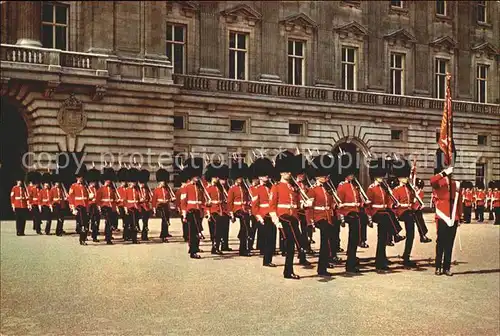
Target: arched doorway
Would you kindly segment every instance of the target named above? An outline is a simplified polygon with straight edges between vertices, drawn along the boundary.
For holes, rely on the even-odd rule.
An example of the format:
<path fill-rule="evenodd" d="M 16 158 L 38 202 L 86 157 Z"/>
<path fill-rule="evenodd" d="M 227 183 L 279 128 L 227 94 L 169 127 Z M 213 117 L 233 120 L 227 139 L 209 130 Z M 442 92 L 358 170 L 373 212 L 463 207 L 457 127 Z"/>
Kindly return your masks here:
<path fill-rule="evenodd" d="M 369 150 L 367 146 L 362 142 L 354 138 L 345 138 L 339 140 L 332 148 L 332 152 L 334 155 L 338 155 L 341 149 L 344 153 L 345 152 L 350 154 L 359 170 L 359 174 L 358 179 L 362 186 L 365 191 L 366 191 L 371 182 L 369 178 L 368 170 L 368 166 L 366 164 L 366 158 L 369 154 L 368 155 Z"/>
<path fill-rule="evenodd" d="M 5 97 L 1 97 L 0 122 L 0 219 L 12 219 L 14 216 L 10 202 L 10 191 L 15 182 L 16 174 L 27 169 L 23 168 L 22 160 L 23 156 L 28 150 L 28 128 L 19 107 L 12 103 Z"/>

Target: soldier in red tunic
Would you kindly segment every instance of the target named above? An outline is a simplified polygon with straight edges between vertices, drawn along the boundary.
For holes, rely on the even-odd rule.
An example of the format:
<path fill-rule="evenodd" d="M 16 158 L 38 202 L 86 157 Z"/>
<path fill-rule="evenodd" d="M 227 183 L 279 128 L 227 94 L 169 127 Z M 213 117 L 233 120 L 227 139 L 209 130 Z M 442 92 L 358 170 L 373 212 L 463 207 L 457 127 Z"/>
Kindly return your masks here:
<path fill-rule="evenodd" d="M 333 233 L 334 212 L 335 204 L 332 196 L 325 187 L 332 167 L 334 162 L 332 157 L 327 155 L 317 156 L 313 161 L 308 171 L 309 175 L 316 178 L 316 185 L 308 190 L 307 195 L 310 200 L 310 205 L 307 209 L 306 215 L 308 223 L 316 226 L 320 231 L 320 248 L 317 272 L 319 276 L 331 276 L 332 274 L 327 271 L 327 268 L 332 268 L 335 266 L 329 263 L 329 258 L 330 250 L 329 245 L 330 237 Z"/>
<path fill-rule="evenodd" d="M 79 235 L 79 241 L 80 245 L 86 245 L 87 235 L 89 227 L 89 220 L 87 211 L 89 194 L 87 189 L 84 183 L 84 178 L 86 171 L 85 166 L 82 166 L 79 171 L 76 172 L 76 183 L 73 183 L 69 190 L 68 199 L 71 211 L 76 216 L 77 228 Z"/>
<path fill-rule="evenodd" d="M 181 196 L 184 192 L 186 186 L 189 181 L 185 170 L 181 170 L 176 177 L 176 184 L 180 186 L 175 193 L 175 204 L 178 212 L 181 218 L 182 224 L 183 238 L 185 242 L 188 242 L 188 225 L 186 221 L 183 216 L 183 206 L 181 200 Z"/>
<path fill-rule="evenodd" d="M 63 183 L 61 175 L 55 174 L 53 177 L 54 184 L 50 191 L 50 195 L 52 200 L 53 215 L 57 222 L 56 227 L 56 235 L 61 237 L 65 233 L 63 229 L 64 221 L 64 210 L 67 206 L 66 204 L 67 200 L 66 198 L 67 196 L 65 190 L 61 187 L 61 183 Z"/>
<path fill-rule="evenodd" d="M 41 227 L 41 207 L 39 204 L 39 185 L 41 178 L 41 174 L 38 172 L 29 172 L 27 177 L 29 185 L 27 189 L 28 191 L 29 198 L 28 202 L 29 206 L 28 207 L 31 212 L 32 216 L 33 224 L 33 230 L 35 230 L 37 234 L 42 234 Z"/>
<path fill-rule="evenodd" d="M 29 197 L 28 192 L 25 187 L 22 181 L 23 177 L 19 176 L 16 180 L 16 185 L 12 189 L 10 195 L 11 205 L 16 217 L 16 236 L 25 236 L 25 228 L 26 220 L 28 216 L 28 207 Z"/>
<path fill-rule="evenodd" d="M 486 199 L 486 194 L 484 188 L 485 187 L 483 182 L 482 181 L 478 181 L 477 180 L 476 185 L 477 190 L 474 196 L 474 206 L 477 212 L 478 218 L 478 222 L 480 223 L 484 222 L 484 214 Z"/>
<path fill-rule="evenodd" d="M 41 209 L 41 218 L 46 221 L 45 230 L 45 235 L 50 235 L 52 216 L 53 208 L 52 204 L 52 200 L 50 191 L 51 187 L 50 185 L 51 181 L 51 173 L 45 173 L 42 177 L 43 188 L 40 190 L 38 198 Z"/>
<path fill-rule="evenodd" d="M 230 176 L 234 183 L 228 191 L 227 207 L 230 218 L 233 224 L 238 217 L 240 224 L 240 228 L 238 236 L 240 242 L 239 247 L 239 256 L 250 256 L 250 247 L 249 243 L 250 233 L 250 208 L 251 196 L 248 189 L 243 185 L 243 179 L 247 177 L 248 171 L 248 166 L 243 162 L 233 162 L 233 163 L 230 169 Z"/>
<path fill-rule="evenodd" d="M 152 197 L 152 193 L 147 183 L 149 182 L 150 174 L 148 170 L 142 169 L 139 174 L 139 181 L 140 203 L 140 218 L 142 219 L 143 227 L 142 225 L 141 241 L 148 241 L 149 223 L 149 219 L 151 215 L 152 205 L 151 206 Z"/>
<path fill-rule="evenodd" d="M 494 214 L 494 220 L 495 218 L 494 224 L 499 226 L 500 222 L 500 180 L 495 182 L 491 201 Z"/>
<path fill-rule="evenodd" d="M 208 221 L 209 228 L 212 246 L 211 253 L 216 255 L 220 255 L 223 253 L 220 251 L 222 238 L 222 228 L 224 224 L 221 220 L 224 216 L 224 211 L 223 206 L 224 196 L 219 183 L 219 171 L 220 165 L 216 163 L 214 164 L 210 164 L 206 167 L 205 178 L 208 184 L 206 191 L 209 197 L 205 210 Z"/>
<path fill-rule="evenodd" d="M 277 267 L 272 261 L 276 245 L 276 238 L 277 234 L 276 227 L 273 223 L 269 214 L 270 208 L 269 202 L 272 185 L 268 177 L 273 175 L 274 168 L 271 161 L 266 158 L 258 158 L 252 165 L 253 174 L 259 178 L 260 184 L 255 189 L 252 200 L 252 213 L 260 224 L 259 231 L 260 248 L 263 255 L 263 266 L 268 267 Z"/>
<path fill-rule="evenodd" d="M 424 204 L 420 204 L 415 196 L 412 208 L 414 211 L 415 221 L 420 238 L 420 243 L 429 243 L 433 240 L 427 237 L 428 229 L 426 223 L 424 219 L 423 212 Z M 423 201 L 424 199 L 424 189 L 423 191 L 425 185 L 423 180 L 417 177 L 416 181 L 415 190 L 419 197 Z"/>
<path fill-rule="evenodd" d="M 127 223 L 126 232 L 125 236 L 132 241 L 133 244 L 139 244 L 137 237 L 137 233 L 141 230 L 139 229 L 140 209 L 140 193 L 138 189 L 136 184 L 139 179 L 139 171 L 135 168 L 131 168 L 128 172 L 128 177 L 129 185 L 126 190 L 125 195 L 123 200 L 125 205 L 125 212 L 128 217 Z"/>
<path fill-rule="evenodd" d="M 119 182 L 119 186 L 116 190 L 117 194 L 117 198 L 118 216 L 122 219 L 123 239 L 127 239 L 126 234 L 126 227 L 129 227 L 128 221 L 128 217 L 125 212 L 125 205 L 124 200 L 126 192 L 127 186 L 128 172 L 127 168 L 122 167 L 118 170 L 117 174 L 117 178 Z M 117 228 L 114 229 L 118 230 Z"/>
<path fill-rule="evenodd" d="M 488 189 L 486 193 L 486 210 L 488 213 L 488 220 L 494 220 L 493 210 L 492 203 L 493 193 L 494 183 L 495 185 L 494 181 L 489 181 L 488 184 Z"/>
<path fill-rule="evenodd" d="M 117 216 L 117 194 L 112 184 L 116 177 L 113 169 L 105 168 L 101 178 L 104 180 L 104 184 L 97 190 L 96 198 L 96 202 L 98 206 L 100 212 L 103 216 L 105 220 L 105 236 L 106 244 L 113 245 L 112 238 L 112 229 L 115 224 Z"/>
<path fill-rule="evenodd" d="M 465 190 L 462 194 L 462 198 L 464 217 L 464 221 L 467 225 L 471 223 L 471 218 L 473 203 L 473 197 L 474 195 L 472 190 L 473 186 L 472 182 L 468 181 L 463 181 L 461 185 L 461 188 Z"/>
<path fill-rule="evenodd" d="M 303 205 L 305 200 L 303 200 L 298 210 L 299 220 L 301 235 L 301 244 L 306 252 L 302 255 L 299 255 L 300 264 L 306 266 L 310 265 L 310 262 L 306 260 L 306 253 L 314 256 L 314 252 L 311 248 L 311 244 L 310 233 L 312 234 L 312 232 L 314 225 L 307 221 L 305 208 Z M 308 167 L 306 159 L 304 155 L 299 154 L 294 156 L 294 169 L 292 174 L 296 176 L 295 180 L 297 188 L 301 195 L 307 195 L 308 190 L 308 186 L 306 184 L 306 171 Z"/>
<path fill-rule="evenodd" d="M 294 247 L 297 246 L 300 253 L 305 252 L 301 244 L 299 225 L 298 210 L 300 203 L 299 195 L 295 187 L 290 184 L 292 176 L 292 172 L 294 163 L 294 155 L 287 151 L 277 154 L 275 166 L 278 173 L 280 172 L 281 180 L 271 188 L 270 207 L 270 215 L 274 224 L 281 230 L 285 241 L 285 247 L 286 255 L 284 273 L 284 278 L 295 279 L 300 279 L 300 277 L 294 273 L 293 267 L 294 253 Z"/>
<path fill-rule="evenodd" d="M 169 220 L 170 216 L 170 202 L 176 200 L 171 198 L 171 192 L 168 188 L 167 185 L 170 179 L 169 172 L 162 168 L 159 168 L 156 173 L 156 178 L 158 185 L 153 192 L 152 203 L 153 212 L 154 216 L 159 215 L 161 219 L 161 225 L 160 238 L 162 243 L 168 242 L 169 232 L 168 228 L 170 224 Z"/>
<path fill-rule="evenodd" d="M 250 250 L 254 249 L 255 238 L 257 237 L 257 241 L 255 248 L 260 250 L 262 252 L 260 245 L 261 241 L 260 233 L 258 237 L 257 233 L 259 230 L 261 225 L 252 211 L 250 211 L 250 227 L 249 246 Z M 251 184 L 249 188 L 249 193 L 253 199 L 256 195 L 256 191 L 259 185 L 259 181 L 258 177 L 254 175 L 254 171 L 251 165 L 248 171 L 248 179 L 251 180 Z"/>
<path fill-rule="evenodd" d="M 98 238 L 99 232 L 100 219 L 100 215 L 96 199 L 97 190 L 99 187 L 100 173 L 97 169 L 93 168 L 87 172 L 87 174 L 85 178 L 88 183 L 87 189 L 89 194 L 88 205 L 88 212 L 90 223 L 91 231 L 93 242 L 99 242 Z"/>

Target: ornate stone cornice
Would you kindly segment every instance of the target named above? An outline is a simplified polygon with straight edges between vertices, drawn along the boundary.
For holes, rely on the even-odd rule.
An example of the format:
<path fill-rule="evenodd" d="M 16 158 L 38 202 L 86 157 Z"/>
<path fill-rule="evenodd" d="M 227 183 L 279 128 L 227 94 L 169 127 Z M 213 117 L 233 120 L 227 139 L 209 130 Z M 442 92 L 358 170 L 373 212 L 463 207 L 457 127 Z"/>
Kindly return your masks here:
<path fill-rule="evenodd" d="M 482 43 L 475 45 L 477 46 L 472 47 L 472 51 L 474 51 L 475 52 L 477 57 L 483 57 L 485 56 L 490 59 L 494 59 L 497 56 L 499 56 L 499 52 L 497 48 L 495 46 L 488 42 L 484 42 Z"/>
<path fill-rule="evenodd" d="M 221 13 L 225 18 L 227 23 L 232 23 L 237 21 L 240 19 L 247 22 L 248 26 L 254 26 L 256 22 L 261 21 L 262 15 L 250 6 L 246 4 L 239 4 L 239 5 L 223 11 Z"/>
<path fill-rule="evenodd" d="M 410 33 L 405 29 L 401 29 L 397 30 L 385 35 L 384 38 L 388 41 L 389 45 L 399 45 L 403 47 L 408 48 L 413 44 L 416 42 L 416 38 Z"/>
<path fill-rule="evenodd" d="M 457 42 L 452 38 L 448 36 L 442 36 L 429 43 L 430 46 L 433 47 L 436 52 L 443 51 L 441 52 L 446 52 L 450 54 L 453 54 L 456 47 Z"/>
<path fill-rule="evenodd" d="M 340 26 L 339 26 L 334 29 L 339 35 L 340 39 L 353 39 L 361 41 L 367 36 L 368 32 L 367 28 L 355 21 L 352 21 L 348 23 Z"/>
<path fill-rule="evenodd" d="M 308 35 L 312 34 L 317 27 L 317 23 L 304 13 L 300 13 L 295 15 L 290 16 L 280 21 L 285 27 L 285 30 L 289 32 L 296 30 L 300 30 L 304 31 Z"/>
<path fill-rule="evenodd" d="M 172 11 L 172 7 L 174 3 L 178 4 L 180 7 L 185 17 L 193 17 L 194 13 L 195 13 L 199 10 L 199 6 L 196 2 L 192 1 L 168 1 L 167 4 L 167 11 L 170 12 Z"/>

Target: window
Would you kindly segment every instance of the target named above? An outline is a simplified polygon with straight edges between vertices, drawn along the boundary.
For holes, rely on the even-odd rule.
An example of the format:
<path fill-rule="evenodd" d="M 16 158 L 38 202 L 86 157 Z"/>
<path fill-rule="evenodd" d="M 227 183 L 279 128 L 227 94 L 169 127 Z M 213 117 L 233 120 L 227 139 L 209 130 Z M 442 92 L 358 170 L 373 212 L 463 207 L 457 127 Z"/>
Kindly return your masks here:
<path fill-rule="evenodd" d="M 356 76 L 357 78 L 356 57 L 356 49 L 352 48 L 342 47 L 342 88 L 346 90 L 357 90 L 357 83 Z"/>
<path fill-rule="evenodd" d="M 231 120 L 230 123 L 230 128 L 231 132 L 239 132 L 241 133 L 246 132 L 246 120 Z"/>
<path fill-rule="evenodd" d="M 486 1 L 477 1 L 477 21 L 481 23 L 486 23 L 487 21 L 486 17 L 487 7 Z"/>
<path fill-rule="evenodd" d="M 304 125 L 301 123 L 289 123 L 289 135 L 303 135 Z"/>
<path fill-rule="evenodd" d="M 446 74 L 448 70 L 448 61 L 443 59 L 436 59 L 435 62 L 435 98 L 443 99 L 445 98 L 446 78 Z"/>
<path fill-rule="evenodd" d="M 68 7 L 64 5 L 51 3 L 43 3 L 42 16 L 42 44 L 44 48 L 52 48 L 64 50 L 68 50 Z"/>
<path fill-rule="evenodd" d="M 290 40 L 288 43 L 288 83 L 294 85 L 305 85 L 305 43 L 301 41 Z"/>
<path fill-rule="evenodd" d="M 392 53 L 390 62 L 391 88 L 391 93 L 397 95 L 404 95 L 404 55 L 400 54 Z"/>
<path fill-rule="evenodd" d="M 486 163 L 476 163 L 476 181 L 480 181 L 484 182 L 485 180 L 486 167 Z"/>
<path fill-rule="evenodd" d="M 403 1 L 390 1 L 390 5 L 393 7 L 403 8 Z"/>
<path fill-rule="evenodd" d="M 476 77 L 476 98 L 477 102 L 484 103 L 488 102 L 487 101 L 487 84 L 488 66 L 484 65 L 479 65 L 477 66 Z"/>
<path fill-rule="evenodd" d="M 247 35 L 240 33 L 230 32 L 229 41 L 229 77 L 232 79 L 246 80 L 248 76 L 247 65 L 247 59 L 248 55 L 247 51 Z"/>
<path fill-rule="evenodd" d="M 391 129 L 391 140 L 403 140 L 403 134 L 404 136 L 403 130 L 397 130 L 393 129 L 392 131 Z"/>
<path fill-rule="evenodd" d="M 447 14 L 446 1 L 442 0 L 437 0 L 436 3 L 436 13 L 437 15 L 441 15 L 446 16 Z"/>
<path fill-rule="evenodd" d="M 172 64 L 174 73 L 181 74 L 185 73 L 185 68 L 186 64 L 185 59 L 185 45 L 186 41 L 185 34 L 185 26 L 171 24 L 167 24 L 166 41 L 166 54 Z"/>
<path fill-rule="evenodd" d="M 478 135 L 477 142 L 478 145 L 486 146 L 487 144 L 487 137 L 488 139 L 487 135 Z"/>
<path fill-rule="evenodd" d="M 185 120 L 184 116 L 181 116 L 177 115 L 179 116 L 174 116 L 174 129 L 180 130 L 185 129 Z"/>

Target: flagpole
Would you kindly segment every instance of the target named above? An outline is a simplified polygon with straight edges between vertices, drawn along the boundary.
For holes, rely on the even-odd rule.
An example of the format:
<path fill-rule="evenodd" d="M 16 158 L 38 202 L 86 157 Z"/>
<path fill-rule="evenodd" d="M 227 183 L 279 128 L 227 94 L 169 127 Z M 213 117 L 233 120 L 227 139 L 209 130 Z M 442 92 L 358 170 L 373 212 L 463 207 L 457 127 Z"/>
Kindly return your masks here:
<path fill-rule="evenodd" d="M 449 157 L 450 161 L 449 162 L 452 166 L 453 158 L 453 122 L 451 101 L 451 90 L 450 86 L 451 78 L 451 73 L 446 73 L 446 81 L 445 108 L 447 109 L 448 121 L 448 130 L 448 135 Z M 453 181 L 452 178 L 452 174 L 449 177 L 449 191 L 450 213 L 450 218 L 453 218 L 453 204 L 452 185 Z"/>

